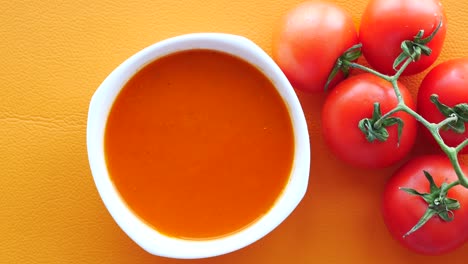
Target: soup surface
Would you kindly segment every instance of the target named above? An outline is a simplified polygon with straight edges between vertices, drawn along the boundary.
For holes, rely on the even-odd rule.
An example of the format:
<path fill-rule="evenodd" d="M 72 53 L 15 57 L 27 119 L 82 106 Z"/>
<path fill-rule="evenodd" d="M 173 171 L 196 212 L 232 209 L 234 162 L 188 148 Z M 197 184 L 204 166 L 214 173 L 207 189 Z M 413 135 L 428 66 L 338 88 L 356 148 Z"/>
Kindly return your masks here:
<path fill-rule="evenodd" d="M 205 50 L 193 50 L 181 52 L 158 59 L 145 67 L 130 79 L 119 95 L 111 110 L 105 133 L 105 147 L 108 169 L 114 184 L 129 207 L 142 219 L 160 232 L 170 236 L 188 239 L 205 239 L 222 236 L 239 230 L 251 224 L 270 209 L 288 181 L 294 153 L 294 141 L 291 121 L 284 103 L 270 81 L 257 69 L 241 59 L 224 53 Z"/>

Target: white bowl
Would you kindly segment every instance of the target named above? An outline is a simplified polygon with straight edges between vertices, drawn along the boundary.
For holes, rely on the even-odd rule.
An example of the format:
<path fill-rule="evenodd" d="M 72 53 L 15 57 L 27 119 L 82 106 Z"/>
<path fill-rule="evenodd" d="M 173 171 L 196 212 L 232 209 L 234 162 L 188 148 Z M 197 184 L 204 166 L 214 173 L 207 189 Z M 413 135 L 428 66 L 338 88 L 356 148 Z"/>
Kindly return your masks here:
<path fill-rule="evenodd" d="M 121 229 L 135 242 L 149 253 L 165 257 L 185 259 L 212 257 L 228 253 L 242 248 L 262 238 L 284 221 L 297 206 L 305 195 L 308 183 L 310 160 L 310 146 L 307 125 L 300 103 L 291 85 L 283 73 L 271 58 L 259 47 L 251 41 L 243 37 L 234 35 L 218 33 L 195 33 L 170 38 L 154 44 L 136 53 L 121 64 L 106 78 L 93 95 L 89 108 L 87 127 L 87 145 L 88 155 L 91 171 L 98 191 L 109 212 Z M 112 183 L 106 164 L 104 148 L 104 138 L 107 119 L 114 101 L 121 90 L 129 79 L 144 66 L 161 57 L 176 52 L 191 49 L 209 49 L 225 52 L 241 58 L 260 69 L 274 84 L 286 104 L 292 121 L 295 146 L 293 165 L 289 180 L 282 193 L 268 213 L 245 229 L 223 237 L 210 240 L 193 241 L 169 237 L 160 233 L 146 224 L 136 215 L 127 206 Z"/>

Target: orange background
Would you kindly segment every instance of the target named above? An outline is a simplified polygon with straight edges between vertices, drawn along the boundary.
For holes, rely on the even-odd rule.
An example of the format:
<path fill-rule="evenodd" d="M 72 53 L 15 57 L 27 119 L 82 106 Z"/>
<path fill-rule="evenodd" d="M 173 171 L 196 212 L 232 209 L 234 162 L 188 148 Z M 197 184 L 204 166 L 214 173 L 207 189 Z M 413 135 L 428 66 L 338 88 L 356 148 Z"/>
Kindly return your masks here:
<path fill-rule="evenodd" d="M 411 253 L 391 239 L 382 221 L 380 213 L 380 197 L 383 185 L 395 167 L 384 170 L 368 171 L 354 169 L 336 160 L 324 145 L 320 131 L 319 113 L 324 99 L 322 95 L 300 95 L 310 128 L 312 155 L 310 185 L 305 199 L 287 221 L 265 238 L 246 248 L 234 253 L 211 259 L 189 261 L 165 259 L 149 255 L 133 243 L 115 224 L 100 200 L 89 170 L 86 152 L 85 134 L 88 103 L 93 93 L 106 76 L 121 62 L 137 51 L 159 40 L 184 33 L 210 31 L 226 32 L 247 36 L 270 53 L 270 41 L 274 22 L 288 9 L 301 1 L 295 0 L 272 1 L 266 0 L 195 0 L 59 1 L 1 1 L 0 22 L 0 174 L 0 263 L 160 263 L 164 264 L 187 263 L 372 263 L 466 263 L 468 256 L 468 244 L 454 252 L 444 256 L 426 257 Z M 454 57 L 468 56 L 468 34 L 467 30 L 468 2 L 459 0 L 443 0 L 449 22 L 445 47 L 438 62 Z M 357 25 L 367 0 L 335 1 L 352 13 Z M 415 92 L 423 74 L 402 80 Z M 423 150 L 419 141 L 415 154 L 430 150 Z"/>

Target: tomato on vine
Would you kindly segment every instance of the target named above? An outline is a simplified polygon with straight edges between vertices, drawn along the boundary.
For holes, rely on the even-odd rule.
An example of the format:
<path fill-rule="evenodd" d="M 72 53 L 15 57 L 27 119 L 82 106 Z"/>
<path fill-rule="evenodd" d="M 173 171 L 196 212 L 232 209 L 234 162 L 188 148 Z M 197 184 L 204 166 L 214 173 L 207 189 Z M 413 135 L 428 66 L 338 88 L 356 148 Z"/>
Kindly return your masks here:
<path fill-rule="evenodd" d="M 383 196 L 382 206 L 384 222 L 392 236 L 403 245 L 416 252 L 429 255 L 439 255 L 454 250 L 468 241 L 468 189 L 456 184 L 450 187 L 450 183 L 456 182 L 457 176 L 449 159 L 441 155 L 434 156 L 422 156 L 412 159 L 397 171 L 386 184 Z M 464 173 L 468 172 L 468 168 L 461 166 Z"/>
<path fill-rule="evenodd" d="M 423 71 L 433 64 L 438 57 L 442 49 L 447 29 L 447 20 L 442 6 L 439 0 L 419 0 L 415 1 L 405 0 L 370 0 L 362 16 L 359 35 L 360 41 L 363 45 L 362 50 L 364 56 L 371 66 L 376 70 L 384 74 L 393 75 L 396 71 L 398 63 L 394 63 L 396 58 L 400 56 L 402 58 L 416 50 L 416 55 L 415 62 L 408 66 L 402 75 L 409 75 L 418 73 Z M 430 39 L 424 39 L 432 34 L 439 25 L 441 25 L 436 35 Z M 405 47 L 402 52 L 402 42 L 405 41 Z M 418 36 L 419 31 L 423 29 L 423 34 Z"/>
<path fill-rule="evenodd" d="M 414 145 L 419 122 L 424 128 L 424 133 L 434 138 L 446 156 L 426 156 L 414 158 L 395 173 L 385 186 L 382 210 L 384 219 L 390 233 L 405 246 L 416 252 L 433 255 L 445 253 L 459 247 L 468 241 L 468 179 L 465 168 L 460 162 L 458 155 L 463 148 L 468 145 L 468 133 L 464 123 L 468 121 L 468 86 L 468 58 L 451 61 L 434 68 L 424 79 L 418 94 L 418 112 L 407 88 L 397 80 L 402 76 L 420 73 L 433 64 L 441 52 L 447 28 L 447 21 L 440 0 L 421 0 L 417 1 L 399 0 L 370 0 L 362 17 L 358 44 L 351 17 L 334 4 L 323 2 L 306 2 L 295 7 L 286 14 L 274 35 L 273 48 L 273 57 L 296 89 L 306 91 L 319 91 L 336 86 L 327 96 L 322 110 L 321 123 L 324 140 L 334 155 L 350 165 L 363 168 L 381 168 L 393 165 L 407 156 Z M 352 69 L 357 69 L 365 72 L 341 81 Z M 367 67 L 356 62 L 362 52 L 371 67 Z"/>
<path fill-rule="evenodd" d="M 452 147 L 456 147 L 468 138 L 468 129 L 465 124 L 468 120 L 468 92 L 468 58 L 449 59 L 433 68 L 425 77 L 422 82 L 418 91 L 417 104 L 418 112 L 426 119 L 430 122 L 435 123 L 440 122 L 454 113 L 458 118 L 456 122 L 452 122 L 443 127 L 440 131 L 441 137 L 448 146 Z M 425 129 L 423 133 L 431 142 L 436 143 L 433 136 Z M 461 151 L 462 154 L 468 154 L 468 148 L 464 147 Z"/>
<path fill-rule="evenodd" d="M 336 60 L 346 50 L 350 47 L 358 43 L 358 39 L 357 32 L 350 14 L 334 3 L 321 1 L 308 1 L 298 5 L 287 12 L 281 19 L 274 32 L 273 39 L 272 57 L 283 71 L 295 89 L 310 92 L 318 92 L 323 91 L 329 75 L 333 68 Z M 347 73 L 346 68 L 343 72 L 339 72 L 330 83 L 329 88 L 335 86 Z"/>
<path fill-rule="evenodd" d="M 339 84 L 331 91 L 326 100 L 322 112 L 322 130 L 325 141 L 335 155 L 342 160 L 354 166 L 365 168 L 380 168 L 392 165 L 404 158 L 412 148 L 415 141 L 417 126 L 416 120 L 406 113 L 399 112 L 382 119 L 382 115 L 397 106 L 398 100 L 391 83 L 370 73 L 364 73 L 350 77 Z M 415 107 L 409 91 L 399 82 L 401 94 L 405 103 L 411 108 Z"/>

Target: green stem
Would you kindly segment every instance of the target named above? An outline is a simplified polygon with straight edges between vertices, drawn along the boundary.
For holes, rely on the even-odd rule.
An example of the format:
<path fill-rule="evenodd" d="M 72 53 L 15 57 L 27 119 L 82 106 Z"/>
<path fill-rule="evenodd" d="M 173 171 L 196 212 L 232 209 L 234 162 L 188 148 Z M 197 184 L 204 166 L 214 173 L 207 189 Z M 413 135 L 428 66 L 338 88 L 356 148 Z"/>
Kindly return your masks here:
<path fill-rule="evenodd" d="M 412 61 L 412 58 L 407 58 L 404 63 L 394 76 L 390 77 L 389 81 L 390 81 L 392 85 L 397 98 L 399 104 L 404 105 L 404 101 L 402 97 L 401 93 L 398 86 L 398 80 L 401 75 L 403 72 L 409 65 Z"/>
<path fill-rule="evenodd" d="M 410 57 L 408 57 L 405 61 L 403 65 L 401 67 L 396 73 L 396 74 L 391 77 L 391 81 L 395 81 L 398 80 L 401 75 L 404 71 L 409 65 L 414 60 Z"/>
<path fill-rule="evenodd" d="M 468 145 L 468 139 L 466 139 L 456 147 L 456 152 L 459 153 L 462 149 Z"/>
<path fill-rule="evenodd" d="M 447 154 L 453 166 L 458 177 L 458 180 L 461 185 L 466 188 L 468 188 L 468 180 L 464 174 L 461 168 L 457 154 L 454 148 L 447 147 L 444 143 L 445 147 L 444 152 Z"/>
<path fill-rule="evenodd" d="M 452 114 L 452 115 L 443 120 L 437 124 L 435 125 L 435 129 L 439 130 L 446 125 L 452 122 L 457 120 L 459 118 L 454 114 Z"/>
<path fill-rule="evenodd" d="M 452 188 L 460 184 L 459 180 L 455 181 L 447 185 L 445 189 L 447 191 Z"/>
<path fill-rule="evenodd" d="M 383 121 L 387 118 L 391 116 L 391 115 L 395 113 L 403 110 L 405 106 L 404 104 L 398 104 L 397 107 L 394 108 L 380 117 L 374 124 L 374 128 L 375 126 L 376 128 L 381 126 Z"/>
<path fill-rule="evenodd" d="M 379 77 L 388 81 L 391 81 L 391 77 L 387 75 L 383 74 L 372 69 L 354 62 L 345 62 L 349 67 L 362 70 L 363 71 L 373 74 Z"/>
<path fill-rule="evenodd" d="M 399 105 L 404 105 L 404 101 L 398 86 L 397 80 L 396 79 L 392 79 L 394 80 L 391 80 L 391 83 L 393 87 L 394 91 L 398 101 Z"/>
<path fill-rule="evenodd" d="M 418 113 L 403 103 L 402 111 L 403 111 L 409 114 L 419 122 L 421 123 L 430 130 L 432 131 L 433 127 L 434 129 L 435 124 L 431 123 L 418 114 Z"/>

